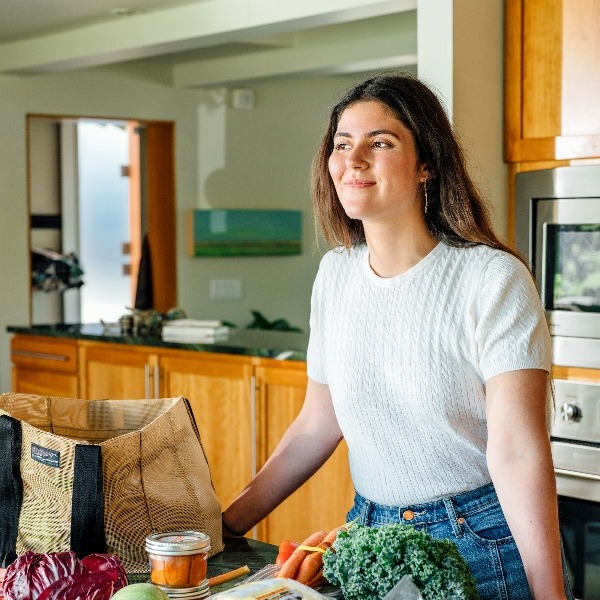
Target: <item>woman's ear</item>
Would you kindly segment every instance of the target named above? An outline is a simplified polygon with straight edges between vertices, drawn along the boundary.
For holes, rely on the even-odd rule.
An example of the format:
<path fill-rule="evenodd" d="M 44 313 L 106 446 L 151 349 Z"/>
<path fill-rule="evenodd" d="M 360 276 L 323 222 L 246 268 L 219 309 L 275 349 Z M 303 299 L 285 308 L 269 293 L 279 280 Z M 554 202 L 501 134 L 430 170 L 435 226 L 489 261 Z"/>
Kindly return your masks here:
<path fill-rule="evenodd" d="M 423 183 L 433 178 L 432 177 L 428 165 L 425 164 L 421 166 L 421 169 L 420 182 Z"/>

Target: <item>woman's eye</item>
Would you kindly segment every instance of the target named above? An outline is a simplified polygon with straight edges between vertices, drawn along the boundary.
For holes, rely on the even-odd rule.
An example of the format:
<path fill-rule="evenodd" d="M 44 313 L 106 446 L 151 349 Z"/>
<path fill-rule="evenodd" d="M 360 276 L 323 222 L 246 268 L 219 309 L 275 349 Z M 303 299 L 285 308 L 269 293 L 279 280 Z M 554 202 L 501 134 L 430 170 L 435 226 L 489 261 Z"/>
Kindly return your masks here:
<path fill-rule="evenodd" d="M 349 146 L 350 145 L 346 142 L 337 142 L 335 143 L 334 144 L 334 150 L 338 151 L 342 151 L 347 149 Z"/>
<path fill-rule="evenodd" d="M 384 140 L 376 140 L 373 142 L 373 146 L 376 148 L 387 148 L 391 147 L 391 144 L 388 142 Z"/>

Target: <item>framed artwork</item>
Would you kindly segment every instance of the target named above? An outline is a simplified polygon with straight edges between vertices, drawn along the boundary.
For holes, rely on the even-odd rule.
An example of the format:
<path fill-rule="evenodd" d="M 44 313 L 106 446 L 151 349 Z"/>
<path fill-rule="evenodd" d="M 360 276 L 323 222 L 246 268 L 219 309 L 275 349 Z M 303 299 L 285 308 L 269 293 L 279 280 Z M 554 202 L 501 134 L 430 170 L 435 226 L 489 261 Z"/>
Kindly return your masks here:
<path fill-rule="evenodd" d="M 302 221 L 302 212 L 295 210 L 267 210 L 221 209 L 207 210 L 195 209 L 190 212 L 189 223 L 189 251 L 192 256 L 203 257 L 228 257 L 282 255 L 294 255 L 301 254 Z"/>

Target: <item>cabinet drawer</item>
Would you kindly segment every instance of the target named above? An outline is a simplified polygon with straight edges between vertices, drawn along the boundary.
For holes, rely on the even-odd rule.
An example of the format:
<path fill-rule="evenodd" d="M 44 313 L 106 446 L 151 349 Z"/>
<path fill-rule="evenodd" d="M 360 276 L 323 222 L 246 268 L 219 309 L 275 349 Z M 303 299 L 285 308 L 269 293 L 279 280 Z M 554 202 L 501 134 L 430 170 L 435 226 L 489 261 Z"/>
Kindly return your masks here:
<path fill-rule="evenodd" d="M 77 373 L 77 345 L 76 341 L 34 336 L 15 336 L 11 342 L 11 359 L 13 364 L 17 366 L 63 372 Z"/>

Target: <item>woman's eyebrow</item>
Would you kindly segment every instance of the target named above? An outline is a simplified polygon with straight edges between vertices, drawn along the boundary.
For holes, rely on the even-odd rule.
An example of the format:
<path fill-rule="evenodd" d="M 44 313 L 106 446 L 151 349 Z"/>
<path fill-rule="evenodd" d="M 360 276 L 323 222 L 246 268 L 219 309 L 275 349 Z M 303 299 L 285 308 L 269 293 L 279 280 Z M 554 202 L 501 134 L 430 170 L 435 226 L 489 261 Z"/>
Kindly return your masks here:
<path fill-rule="evenodd" d="M 368 132 L 363 136 L 366 138 L 374 137 L 378 135 L 390 135 L 399 140 L 399 136 L 391 130 L 385 129 L 379 129 Z M 334 137 L 344 137 L 351 138 L 354 136 L 349 132 L 341 131 L 337 131 L 334 135 Z"/>

